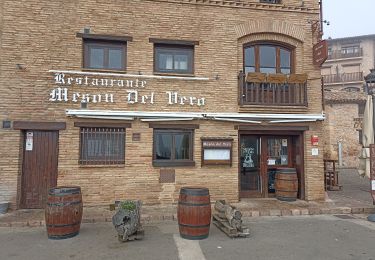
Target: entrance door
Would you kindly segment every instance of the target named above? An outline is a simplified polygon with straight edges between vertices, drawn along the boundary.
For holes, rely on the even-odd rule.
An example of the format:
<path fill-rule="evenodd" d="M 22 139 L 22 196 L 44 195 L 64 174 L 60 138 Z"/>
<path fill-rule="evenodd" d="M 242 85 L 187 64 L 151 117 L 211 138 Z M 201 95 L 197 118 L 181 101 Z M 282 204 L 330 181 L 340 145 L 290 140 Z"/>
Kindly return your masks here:
<path fill-rule="evenodd" d="M 278 170 L 284 168 L 296 168 L 298 179 L 298 198 L 304 199 L 303 152 L 302 132 L 288 132 L 288 135 L 281 132 L 272 131 L 266 132 L 255 131 L 252 133 L 249 131 L 244 132 L 240 134 L 240 146 L 239 153 L 240 157 L 239 164 L 239 181 L 240 197 L 244 198 L 249 197 L 275 197 L 275 175 Z"/>
<path fill-rule="evenodd" d="M 261 139 L 259 136 L 251 135 L 241 135 L 240 140 L 240 196 L 243 197 L 262 197 L 262 190 L 261 165 Z"/>
<path fill-rule="evenodd" d="M 20 208 L 44 208 L 46 201 L 48 189 L 57 185 L 58 145 L 58 131 L 48 131 L 28 130 L 24 132 L 23 151 L 22 183 L 21 181 L 21 199 Z"/>

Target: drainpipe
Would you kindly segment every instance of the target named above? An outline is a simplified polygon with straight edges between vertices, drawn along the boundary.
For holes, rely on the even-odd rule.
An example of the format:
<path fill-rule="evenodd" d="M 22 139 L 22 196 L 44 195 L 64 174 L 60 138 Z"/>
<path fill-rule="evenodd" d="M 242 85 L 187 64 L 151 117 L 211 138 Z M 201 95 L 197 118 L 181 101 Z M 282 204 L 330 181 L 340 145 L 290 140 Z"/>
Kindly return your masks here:
<path fill-rule="evenodd" d="M 340 140 L 338 143 L 338 155 L 339 165 L 340 167 L 343 166 L 342 157 L 342 144 Z"/>

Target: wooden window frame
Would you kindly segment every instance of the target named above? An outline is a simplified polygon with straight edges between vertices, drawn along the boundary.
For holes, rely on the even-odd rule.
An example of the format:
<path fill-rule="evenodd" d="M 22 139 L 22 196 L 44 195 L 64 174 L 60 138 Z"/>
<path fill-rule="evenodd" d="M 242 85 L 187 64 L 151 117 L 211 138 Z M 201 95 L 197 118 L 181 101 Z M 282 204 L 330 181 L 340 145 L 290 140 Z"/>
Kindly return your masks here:
<path fill-rule="evenodd" d="M 255 72 L 260 72 L 260 46 L 266 46 L 275 47 L 276 49 L 276 73 L 281 73 L 280 51 L 282 49 L 286 50 L 290 52 L 290 74 L 296 73 L 295 72 L 295 47 L 292 46 L 287 44 L 278 42 L 270 41 L 255 41 L 257 42 L 245 43 L 243 46 L 243 71 L 245 72 L 246 65 L 245 62 L 246 62 L 245 58 L 245 50 L 248 48 L 254 47 L 255 70 Z"/>
<path fill-rule="evenodd" d="M 84 38 L 83 41 L 83 64 L 82 64 L 84 69 L 92 70 L 107 71 L 119 71 L 126 72 L 127 56 L 127 41 L 122 41 L 110 40 L 100 39 Z M 104 64 L 103 68 L 94 68 L 90 67 L 90 50 L 93 46 L 104 50 Z M 122 52 L 122 56 L 123 62 L 122 60 L 121 68 L 117 69 L 113 68 L 109 68 L 109 63 L 108 65 L 109 59 L 109 50 L 112 48 L 120 48 Z"/>
<path fill-rule="evenodd" d="M 98 166 L 103 165 L 107 166 L 114 165 L 125 165 L 125 155 L 126 133 L 126 128 L 120 126 L 116 127 L 110 126 L 93 126 L 89 124 L 81 124 L 79 123 L 74 125 L 80 127 L 79 140 L 79 164 L 83 166 Z M 104 142 L 108 140 L 116 141 L 117 142 L 121 141 L 121 143 L 118 147 L 120 148 L 120 153 L 116 159 L 110 158 L 104 156 L 95 158 L 88 158 L 88 148 L 86 151 L 83 143 L 88 140 L 84 138 L 89 137 L 100 137 L 100 142 Z M 107 130 L 115 130 L 115 129 L 119 130 L 117 133 Z M 106 130 L 108 131 L 98 131 L 98 129 Z M 85 155 L 87 159 L 83 159 Z M 103 138 L 103 133 L 104 135 L 105 138 Z M 87 132 L 84 130 L 87 129 Z"/>
<path fill-rule="evenodd" d="M 166 43 L 160 42 L 154 42 L 154 63 L 153 67 L 154 73 L 161 74 L 184 75 L 194 75 L 194 61 L 195 51 L 194 44 L 177 44 L 178 42 L 174 41 L 176 42 L 171 43 L 167 42 Z M 158 56 L 160 51 L 166 52 L 172 54 L 173 56 L 177 55 L 180 50 L 186 51 L 188 51 L 188 69 L 185 71 L 173 69 L 167 71 L 163 70 L 160 69 L 158 65 L 159 61 L 159 60 Z M 174 67 L 174 63 L 173 61 L 173 65 Z"/>
<path fill-rule="evenodd" d="M 163 128 L 154 128 L 153 135 L 153 166 L 158 167 L 165 167 L 188 166 L 195 166 L 194 158 L 193 156 L 194 134 L 194 130 L 192 129 L 181 129 L 175 128 L 177 129 Z M 156 157 L 156 135 L 160 133 L 164 133 L 162 134 L 168 133 L 172 135 L 172 140 L 171 155 L 172 159 L 166 160 L 157 160 Z M 175 142 L 174 135 L 176 134 L 180 134 L 182 133 L 187 133 L 190 135 L 189 142 L 189 159 L 174 159 L 175 155 L 173 151 L 174 151 L 175 147 Z"/>

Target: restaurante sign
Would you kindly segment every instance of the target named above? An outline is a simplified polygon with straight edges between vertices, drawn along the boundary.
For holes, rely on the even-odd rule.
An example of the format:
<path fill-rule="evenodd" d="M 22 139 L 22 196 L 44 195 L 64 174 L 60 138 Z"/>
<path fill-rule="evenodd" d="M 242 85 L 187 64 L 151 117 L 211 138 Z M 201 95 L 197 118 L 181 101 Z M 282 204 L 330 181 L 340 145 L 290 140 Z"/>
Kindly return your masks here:
<path fill-rule="evenodd" d="M 49 101 L 56 102 L 69 102 L 102 103 L 109 103 L 120 102 L 123 100 L 118 100 L 113 92 L 123 89 L 126 94 L 126 98 L 124 101 L 129 104 L 134 104 L 138 103 L 143 104 L 154 104 L 157 98 L 158 98 L 156 93 L 152 91 L 146 94 L 142 92 L 146 87 L 148 81 L 137 79 L 139 78 L 131 79 L 101 78 L 90 76 L 66 76 L 64 73 L 60 72 L 54 74 L 54 83 L 56 87 L 50 91 L 50 96 Z M 164 91 L 164 98 L 168 105 L 180 105 L 203 106 L 205 105 L 205 98 L 203 97 L 199 98 L 194 96 L 183 95 L 175 91 Z M 86 87 L 93 87 L 98 88 L 101 90 L 95 93 L 89 92 L 80 92 L 69 89 L 73 86 Z"/>

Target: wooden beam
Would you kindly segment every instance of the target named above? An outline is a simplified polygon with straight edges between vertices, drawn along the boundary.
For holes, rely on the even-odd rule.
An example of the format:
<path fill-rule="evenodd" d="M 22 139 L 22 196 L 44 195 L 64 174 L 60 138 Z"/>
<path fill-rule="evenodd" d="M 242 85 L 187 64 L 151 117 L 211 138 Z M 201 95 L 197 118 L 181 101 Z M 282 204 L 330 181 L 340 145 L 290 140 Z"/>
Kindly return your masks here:
<path fill-rule="evenodd" d="M 14 121 L 13 124 L 13 129 L 18 130 L 65 130 L 66 128 L 66 123 L 64 122 L 46 122 L 26 121 Z"/>

